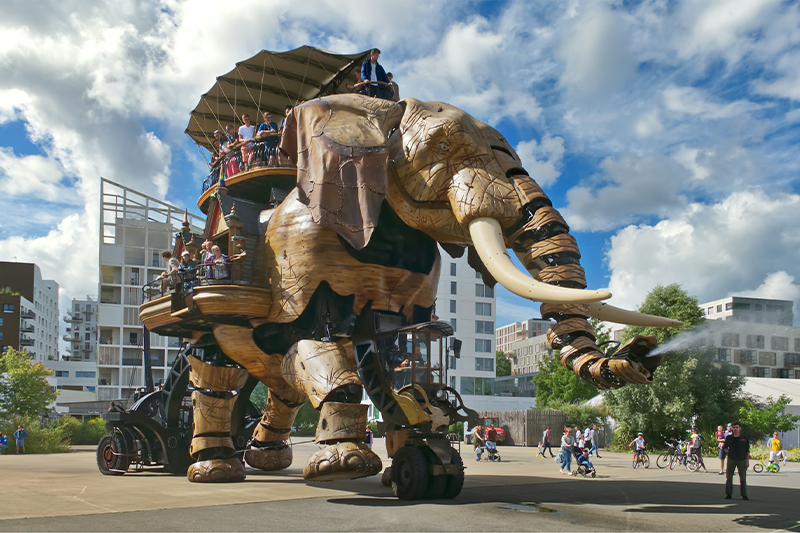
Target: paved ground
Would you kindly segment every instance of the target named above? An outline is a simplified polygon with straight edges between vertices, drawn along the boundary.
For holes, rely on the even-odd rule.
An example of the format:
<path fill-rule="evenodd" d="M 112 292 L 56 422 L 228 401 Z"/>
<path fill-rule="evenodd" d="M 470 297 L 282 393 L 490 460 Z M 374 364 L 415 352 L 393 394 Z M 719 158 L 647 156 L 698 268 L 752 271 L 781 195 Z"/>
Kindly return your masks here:
<path fill-rule="evenodd" d="M 311 485 L 304 483 L 301 473 L 306 457 L 317 448 L 312 444 L 296 445 L 293 468 L 274 475 L 250 470 L 246 481 L 238 484 L 208 485 L 190 483 L 184 478 L 150 471 L 118 477 L 98 474 L 93 449 L 85 446 L 70 454 L 0 457 L 0 480 L 4 488 L 0 503 L 0 531 L 458 531 L 698 531 L 791 530 L 800 532 L 800 465 L 790 463 L 780 474 L 748 474 L 751 501 L 740 500 L 737 487 L 733 501 L 724 500 L 724 477 L 711 473 L 690 473 L 685 470 L 631 469 L 629 455 L 607 453 L 596 462 L 597 479 L 562 477 L 552 459 L 535 459 L 535 449 L 501 447 L 502 463 L 476 463 L 470 453 L 464 453 L 468 467 L 465 489 L 455 501 L 401 502 L 375 477 L 357 481 Z M 389 465 L 380 443 L 375 446 Z"/>

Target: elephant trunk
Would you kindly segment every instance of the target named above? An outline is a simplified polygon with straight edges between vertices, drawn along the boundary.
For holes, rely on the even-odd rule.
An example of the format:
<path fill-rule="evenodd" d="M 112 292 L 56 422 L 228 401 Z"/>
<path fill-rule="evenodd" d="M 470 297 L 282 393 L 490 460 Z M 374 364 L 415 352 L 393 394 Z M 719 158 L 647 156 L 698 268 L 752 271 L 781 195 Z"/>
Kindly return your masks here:
<path fill-rule="evenodd" d="M 588 320 L 603 305 L 612 316 L 615 308 L 583 299 L 583 302 L 551 301 L 541 304 L 542 318 L 555 320 L 556 324 L 547 333 L 551 347 L 560 350 L 561 364 L 573 370 L 576 375 L 600 388 L 617 388 L 629 383 L 648 383 L 652 381 L 652 373 L 661 362 L 660 358 L 646 356 L 657 345 L 653 337 L 636 337 L 620 349 L 614 357 L 608 357 L 598 347 L 593 329 Z M 521 199 L 523 215 L 519 222 L 506 231 L 506 242 L 517 254 L 524 266 L 537 281 L 586 295 L 585 273 L 580 264 L 580 252 L 567 224 L 546 195 L 528 175 L 514 175 L 509 177 Z M 637 319 L 649 324 L 661 318 L 618 310 L 631 319 Z"/>

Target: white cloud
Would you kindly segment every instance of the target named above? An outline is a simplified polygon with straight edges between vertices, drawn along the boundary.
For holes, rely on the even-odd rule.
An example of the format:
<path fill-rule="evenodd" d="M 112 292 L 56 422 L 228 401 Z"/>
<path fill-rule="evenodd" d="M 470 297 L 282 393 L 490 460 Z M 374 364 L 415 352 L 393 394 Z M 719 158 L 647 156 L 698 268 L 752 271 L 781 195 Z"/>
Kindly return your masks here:
<path fill-rule="evenodd" d="M 535 139 L 520 142 L 517 146 L 516 150 L 522 162 L 523 166 L 534 179 L 542 186 L 551 185 L 561 174 L 562 159 L 565 151 L 563 138 L 546 134 L 539 143 Z"/>
<path fill-rule="evenodd" d="M 737 292 L 735 295 L 741 296 L 765 298 L 783 300 L 790 300 L 794 302 L 794 314 L 797 315 L 800 310 L 800 284 L 795 283 L 795 277 L 784 271 L 779 271 L 768 274 L 761 285 L 753 290 L 745 290 Z"/>
<path fill-rule="evenodd" d="M 769 297 L 782 293 L 798 303 L 797 285 L 781 272 L 797 272 L 796 265 L 800 263 L 800 239 L 796 230 L 800 225 L 800 194 L 778 194 L 771 196 L 758 190 L 734 193 L 713 205 L 690 204 L 680 213 L 654 225 L 627 226 L 611 238 L 611 245 L 606 255 L 611 273 L 609 287 L 615 304 L 630 307 L 638 305 L 646 293 L 657 284 L 678 283 L 701 302 L 744 293 Z"/>
<path fill-rule="evenodd" d="M 691 115 L 697 115 L 705 119 L 714 119 L 731 118 L 760 108 L 760 105 L 749 102 L 738 101 L 725 104 L 719 104 L 709 100 L 704 91 L 691 87 L 679 87 L 671 85 L 662 90 L 666 109 L 676 112 Z"/>

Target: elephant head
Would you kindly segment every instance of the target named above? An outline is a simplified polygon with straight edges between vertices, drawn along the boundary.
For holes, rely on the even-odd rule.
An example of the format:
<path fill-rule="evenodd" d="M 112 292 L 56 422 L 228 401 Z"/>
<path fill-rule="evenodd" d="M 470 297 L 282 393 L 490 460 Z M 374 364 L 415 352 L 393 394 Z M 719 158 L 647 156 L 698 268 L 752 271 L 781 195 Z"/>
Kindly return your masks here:
<path fill-rule="evenodd" d="M 280 148 L 297 163 L 299 199 L 310 208 L 314 221 L 334 230 L 357 250 L 369 244 L 384 200 L 407 226 L 423 232 L 443 245 L 448 252 L 470 248 L 471 264 L 481 271 L 487 284 L 498 282 L 514 294 L 542 304 L 542 316 L 557 321 L 548 333 L 552 346 L 561 350 L 561 362 L 576 374 L 602 388 L 618 387 L 630 382 L 648 383 L 661 359 L 645 357 L 655 345 L 648 339 L 638 339 L 614 358 L 606 357 L 597 346 L 588 317 L 636 325 L 675 326 L 677 321 L 618 309 L 600 302 L 612 296 L 605 290 L 587 290 L 578 247 L 567 225 L 544 192 L 525 171 L 517 154 L 499 132 L 449 104 L 408 99 L 394 102 L 353 95 L 338 95 L 310 101 L 294 109 L 288 118 Z M 529 273 L 518 270 L 506 251 L 512 248 Z"/>

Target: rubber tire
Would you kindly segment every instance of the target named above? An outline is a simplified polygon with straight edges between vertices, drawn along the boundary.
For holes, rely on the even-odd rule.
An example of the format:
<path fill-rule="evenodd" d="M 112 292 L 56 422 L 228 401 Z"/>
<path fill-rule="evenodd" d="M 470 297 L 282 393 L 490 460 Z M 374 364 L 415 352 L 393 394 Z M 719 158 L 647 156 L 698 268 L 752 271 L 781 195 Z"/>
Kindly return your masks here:
<path fill-rule="evenodd" d="M 674 470 L 675 466 L 680 463 L 679 462 L 678 458 L 677 458 L 673 455 L 670 460 L 670 462 L 669 466 L 670 470 Z"/>
<path fill-rule="evenodd" d="M 632 460 L 632 465 L 633 469 L 637 469 L 639 465 L 638 456 L 634 453 Z"/>
<path fill-rule="evenodd" d="M 458 451 L 451 447 L 451 458 L 450 465 L 459 465 L 459 473 L 447 476 L 447 484 L 441 496 L 442 499 L 454 499 L 459 495 L 463 487 L 465 476 L 463 466 L 463 460 Z"/>
<path fill-rule="evenodd" d="M 125 455 L 128 453 L 127 444 L 123 436 L 117 432 L 106 434 L 102 437 L 98 445 L 96 453 L 96 457 L 98 468 L 103 475 L 123 475 L 127 471 L 130 464 L 130 458 Z M 115 457 L 112 452 L 123 454 Z"/>
<path fill-rule="evenodd" d="M 658 456 L 657 461 L 657 467 L 660 469 L 664 469 L 668 467 L 669 466 L 669 462 L 671 455 L 667 453 L 663 453 Z"/>
<path fill-rule="evenodd" d="M 381 477 L 381 484 L 387 487 L 391 487 L 391 466 L 388 466 L 384 471 Z"/>
<path fill-rule="evenodd" d="M 776 462 L 775 465 L 774 463 L 775 469 L 773 473 L 779 473 L 780 469 L 780 464 L 779 466 Z"/>
<path fill-rule="evenodd" d="M 759 473 L 763 472 L 764 468 L 762 464 L 760 463 L 758 463 L 753 466 L 753 470 L 755 473 Z"/>
<path fill-rule="evenodd" d="M 643 453 L 643 462 L 644 468 L 649 469 L 650 465 L 650 460 L 649 455 L 645 453 L 644 455 Z"/>
<path fill-rule="evenodd" d="M 434 476 L 429 474 L 428 481 L 428 487 L 425 492 L 423 499 L 428 500 L 441 499 L 444 491 L 447 485 L 448 477 L 447 475 Z M 429 465 L 435 465 L 441 463 L 433 450 L 427 446 L 423 446 L 421 449 L 425 455 Z"/>
<path fill-rule="evenodd" d="M 402 500 L 417 500 L 423 498 L 428 487 L 428 472 L 429 464 L 423 451 L 416 447 L 404 446 L 395 453 L 392 464 L 392 488 L 395 495 Z"/>
<path fill-rule="evenodd" d="M 596 471 L 593 471 L 591 475 L 592 478 L 595 478 L 596 476 Z"/>

